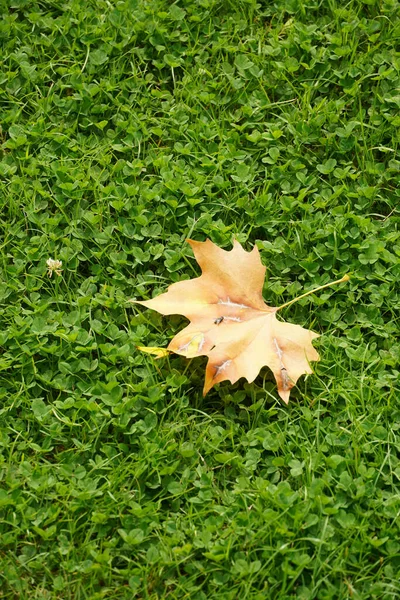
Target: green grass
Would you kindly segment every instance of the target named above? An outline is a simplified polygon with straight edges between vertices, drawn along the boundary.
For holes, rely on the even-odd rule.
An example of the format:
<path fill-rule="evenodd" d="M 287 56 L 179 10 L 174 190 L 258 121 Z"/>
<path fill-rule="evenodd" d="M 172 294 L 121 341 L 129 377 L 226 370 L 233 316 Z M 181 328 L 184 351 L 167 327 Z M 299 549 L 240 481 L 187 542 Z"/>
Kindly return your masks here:
<path fill-rule="evenodd" d="M 400 272 L 399 207 L 400 8 L 398 0 L 307 1 L 199 0 L 52 1 L 10 0 L 0 23 L 0 228 L 0 598 L 27 600 L 153 600 L 378 599 L 400 598 L 400 427 L 399 344 Z M 274 307 L 312 288 L 352 272 L 352 281 L 306 298 L 282 311 L 282 317 L 322 334 L 316 344 L 322 357 L 313 375 L 301 378 L 286 408 L 267 369 L 253 383 L 221 384 L 202 399 L 205 360 L 186 361 L 177 355 L 158 362 L 136 350 L 137 345 L 165 346 L 185 320 L 134 307 L 126 301 L 152 297 L 174 282 L 199 273 L 185 238 L 190 237 L 230 248 L 234 236 L 249 250 L 256 243 L 268 272 L 263 297 Z M 63 275 L 48 277 L 47 259 L 62 260 Z"/>

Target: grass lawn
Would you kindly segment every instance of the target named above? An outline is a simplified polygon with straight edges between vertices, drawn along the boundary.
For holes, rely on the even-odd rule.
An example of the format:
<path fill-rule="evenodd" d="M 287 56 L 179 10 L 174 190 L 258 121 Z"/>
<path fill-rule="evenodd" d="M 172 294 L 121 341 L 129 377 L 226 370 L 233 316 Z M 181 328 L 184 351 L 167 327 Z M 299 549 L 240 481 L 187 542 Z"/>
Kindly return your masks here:
<path fill-rule="evenodd" d="M 178 0 L 39 0 L 10 0 L 1 9 L 0 46 L 0 599 L 21 600 L 287 600 L 400 599 L 400 341 L 399 130 L 400 122 L 400 6 L 398 0 Z M 313 374 L 300 379 L 287 407 L 279 398 L 270 372 L 265 368 L 254 382 L 221 383 L 202 399 L 205 358 L 188 361 L 176 354 L 159 361 L 136 350 L 136 346 L 165 346 L 187 321 L 179 316 L 165 317 L 127 301 L 153 298 L 174 282 L 199 275 L 187 237 L 231 248 L 234 237 L 249 251 L 256 243 L 267 272 L 263 298 L 274 307 L 351 271 L 351 281 L 307 297 L 282 311 L 281 318 L 322 334 L 314 344 L 322 356 Z M 48 270 L 47 259 L 62 261 L 60 274 Z"/>

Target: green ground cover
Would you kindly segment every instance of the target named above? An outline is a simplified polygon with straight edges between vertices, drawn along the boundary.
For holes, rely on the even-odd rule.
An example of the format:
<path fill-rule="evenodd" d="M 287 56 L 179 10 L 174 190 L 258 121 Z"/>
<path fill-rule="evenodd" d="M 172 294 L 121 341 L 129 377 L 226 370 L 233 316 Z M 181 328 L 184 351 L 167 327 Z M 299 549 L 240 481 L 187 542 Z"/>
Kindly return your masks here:
<path fill-rule="evenodd" d="M 48 1 L 9 0 L 0 12 L 1 191 L 0 342 L 0 599 L 145 600 L 384 599 L 400 598 L 400 398 L 399 373 L 400 243 L 399 239 L 400 11 L 397 0 L 306 0 L 198 0 Z M 281 317 L 322 334 L 315 344 L 322 356 L 314 375 L 301 379 L 286 408 L 267 369 L 252 383 L 222 384 L 202 399 L 205 359 L 188 362 L 176 355 L 159 362 L 136 351 L 136 345 L 164 346 L 186 321 L 129 305 L 128 298 L 146 299 L 166 289 L 168 284 L 200 273 L 185 240 L 188 236 L 230 248 L 234 236 L 249 250 L 256 242 L 268 271 L 263 296 L 274 306 L 352 271 L 352 281 L 309 297 L 284 310 Z M 48 276 L 47 259 L 62 260 L 62 276 Z"/>

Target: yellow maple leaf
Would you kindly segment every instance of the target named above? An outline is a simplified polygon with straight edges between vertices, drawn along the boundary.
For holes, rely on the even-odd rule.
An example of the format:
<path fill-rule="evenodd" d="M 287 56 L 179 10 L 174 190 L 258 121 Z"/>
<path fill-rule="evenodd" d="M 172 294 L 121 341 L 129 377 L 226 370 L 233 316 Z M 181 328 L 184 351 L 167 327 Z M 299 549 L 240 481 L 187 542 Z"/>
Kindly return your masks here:
<path fill-rule="evenodd" d="M 189 319 L 190 324 L 175 336 L 170 343 L 167 350 L 190 358 L 203 355 L 209 356 L 203 392 L 204 396 L 216 384 L 225 380 L 235 383 L 240 377 L 245 377 L 248 382 L 253 382 L 262 367 L 268 366 L 275 376 L 279 395 L 288 404 L 290 391 L 301 375 L 312 372 L 310 361 L 319 361 L 319 355 L 311 343 L 319 335 L 300 326 L 280 321 L 276 317 L 276 312 L 291 302 L 279 307 L 270 307 L 263 301 L 262 290 L 266 268 L 262 265 L 257 247 L 247 253 L 236 240 L 231 251 L 225 251 L 209 240 L 202 242 L 188 240 L 202 271 L 201 277 L 172 284 L 166 292 L 149 301 L 132 301 L 157 311 L 164 315 L 181 314 Z M 347 275 L 341 279 L 337 283 L 348 279 Z"/>

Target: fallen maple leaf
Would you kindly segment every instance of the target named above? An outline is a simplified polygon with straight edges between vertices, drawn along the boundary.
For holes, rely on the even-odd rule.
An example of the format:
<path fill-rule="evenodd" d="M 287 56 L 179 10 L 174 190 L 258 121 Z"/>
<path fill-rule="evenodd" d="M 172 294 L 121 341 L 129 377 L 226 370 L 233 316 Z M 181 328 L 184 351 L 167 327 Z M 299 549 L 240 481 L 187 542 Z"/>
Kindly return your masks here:
<path fill-rule="evenodd" d="M 247 253 L 236 240 L 231 251 L 225 251 L 209 240 L 202 242 L 188 240 L 202 271 L 201 277 L 172 284 L 166 292 L 151 300 L 145 301 L 130 301 L 158 311 L 164 315 L 181 314 L 190 319 L 190 324 L 173 338 L 167 350 L 190 358 L 203 355 L 209 356 L 206 373 L 203 395 L 207 394 L 214 385 L 226 379 L 234 383 L 241 377 L 245 377 L 249 382 L 253 382 L 262 367 L 268 366 L 274 374 L 278 387 L 278 393 L 284 402 L 288 404 L 290 391 L 301 375 L 312 372 L 309 361 L 318 361 L 320 357 L 311 342 L 320 335 L 298 325 L 277 321 L 276 312 L 294 301 L 289 302 L 279 307 L 268 307 L 263 300 L 262 291 L 266 268 L 262 265 L 257 247 Z M 347 280 L 347 275 L 335 283 Z"/>

